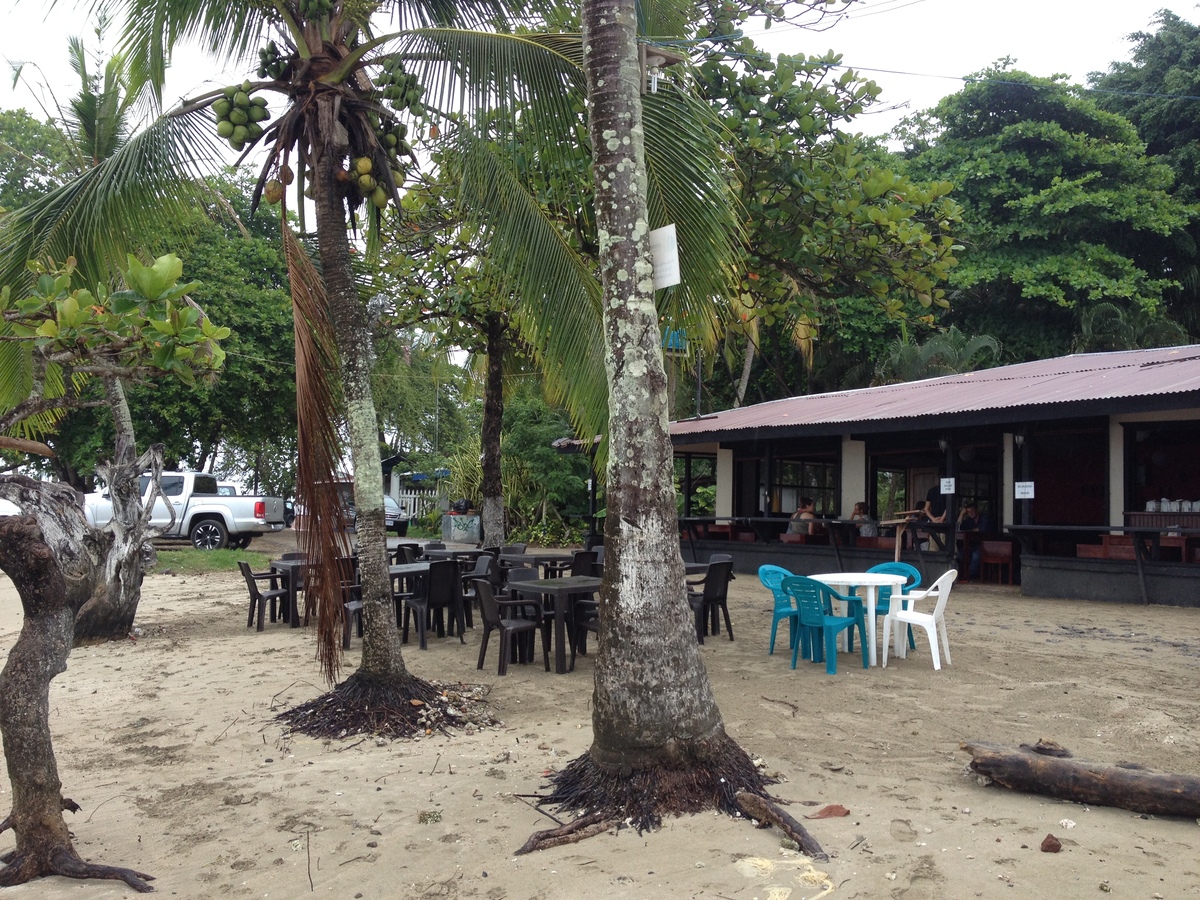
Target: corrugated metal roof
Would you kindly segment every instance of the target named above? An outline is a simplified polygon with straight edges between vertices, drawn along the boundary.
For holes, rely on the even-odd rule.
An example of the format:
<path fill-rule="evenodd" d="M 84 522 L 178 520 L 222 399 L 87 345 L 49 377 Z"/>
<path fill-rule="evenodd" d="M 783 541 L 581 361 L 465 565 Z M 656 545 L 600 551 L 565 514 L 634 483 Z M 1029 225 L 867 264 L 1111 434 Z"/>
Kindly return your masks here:
<path fill-rule="evenodd" d="M 884 421 L 911 420 L 912 427 L 921 427 L 920 419 L 1025 407 L 1100 401 L 1121 398 L 1150 397 L 1200 391 L 1200 344 L 1159 349 L 1079 354 L 906 383 L 777 400 L 671 423 L 672 437 L 713 435 L 717 439 L 721 432 L 746 431 L 784 427 L 846 425 Z"/>

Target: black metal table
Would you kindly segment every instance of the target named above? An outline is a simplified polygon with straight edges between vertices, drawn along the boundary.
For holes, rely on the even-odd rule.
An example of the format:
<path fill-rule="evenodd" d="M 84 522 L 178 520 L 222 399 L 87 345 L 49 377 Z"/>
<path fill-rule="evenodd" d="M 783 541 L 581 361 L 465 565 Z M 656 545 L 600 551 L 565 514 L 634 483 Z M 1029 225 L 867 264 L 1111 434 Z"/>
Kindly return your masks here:
<path fill-rule="evenodd" d="M 567 671 L 566 648 L 566 631 L 565 627 L 567 598 L 573 595 L 585 594 L 592 595 L 599 591 L 603 579 L 593 576 L 569 576 L 561 578 L 537 579 L 519 582 L 516 588 L 522 594 L 538 594 L 552 598 L 554 607 L 555 651 L 555 673 L 564 675 Z"/>

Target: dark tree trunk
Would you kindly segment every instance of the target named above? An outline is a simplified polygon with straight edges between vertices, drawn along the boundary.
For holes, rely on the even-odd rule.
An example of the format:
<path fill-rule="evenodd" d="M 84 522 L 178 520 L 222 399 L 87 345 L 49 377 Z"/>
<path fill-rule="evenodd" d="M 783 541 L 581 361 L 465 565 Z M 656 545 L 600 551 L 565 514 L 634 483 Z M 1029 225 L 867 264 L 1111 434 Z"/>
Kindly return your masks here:
<path fill-rule="evenodd" d="M 12 791 L 12 812 L 0 826 L 0 830 L 13 829 L 17 848 L 3 859 L 8 865 L 0 871 L 0 886 L 16 885 L 48 874 L 121 880 L 140 891 L 149 891 L 150 876 L 124 869 L 85 863 L 74 850 L 62 810 L 79 808 L 62 794 L 49 725 L 48 695 L 51 680 L 66 669 L 76 612 L 93 594 L 106 548 L 102 539 L 86 525 L 77 493 L 69 487 L 38 482 L 16 475 L 0 477 L 0 493 L 16 502 L 28 515 L 0 518 L 0 567 L 11 579 L 21 598 L 24 616 L 21 632 L 0 675 L 0 729 Z"/>
<path fill-rule="evenodd" d="M 485 320 L 487 367 L 481 439 L 482 499 L 482 529 L 484 542 L 489 545 L 505 544 L 505 527 L 500 448 L 504 407 L 503 386 L 503 359 L 505 351 L 505 323 L 502 315 L 490 314 Z"/>
<path fill-rule="evenodd" d="M 105 378 L 105 390 L 114 422 L 115 440 L 114 456 L 111 463 L 101 467 L 112 500 L 113 514 L 111 529 L 113 538 L 104 562 L 104 578 L 76 616 L 74 631 L 75 646 L 111 640 L 125 639 L 132 627 L 140 599 L 140 591 L 144 573 L 142 549 L 150 536 L 147 511 L 143 509 L 139 476 L 146 470 L 161 471 L 161 445 L 142 457 L 137 454 L 133 423 L 123 387 L 119 379 Z"/>

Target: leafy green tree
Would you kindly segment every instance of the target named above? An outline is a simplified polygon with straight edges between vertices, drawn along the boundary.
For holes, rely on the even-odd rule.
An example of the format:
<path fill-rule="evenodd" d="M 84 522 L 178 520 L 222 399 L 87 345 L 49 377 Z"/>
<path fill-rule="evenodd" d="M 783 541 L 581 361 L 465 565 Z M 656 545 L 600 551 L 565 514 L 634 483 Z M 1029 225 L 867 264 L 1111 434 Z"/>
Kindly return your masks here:
<path fill-rule="evenodd" d="M 13 110 L 0 110 L 0 213 L 17 208 L 44 194 L 61 180 L 71 160 L 61 143 L 59 134 L 53 125 L 40 122 L 23 109 Z"/>
<path fill-rule="evenodd" d="M 266 211 L 250 219 L 246 183 L 234 180 L 217 180 L 206 203 L 196 205 L 187 217 L 159 230 L 159 236 L 144 236 L 152 252 L 171 245 L 187 256 L 190 271 L 203 281 L 192 297 L 211 316 L 232 328 L 226 363 L 217 381 L 190 389 L 181 385 L 131 386 L 128 392 L 133 427 L 144 443 L 161 444 L 167 467 L 206 470 L 219 455 L 225 459 L 225 471 L 249 484 L 268 484 L 290 497 L 295 487 L 295 393 L 277 388 L 281 377 L 289 380 L 294 369 L 291 302 L 287 292 L 287 272 L 277 248 L 278 215 Z M 110 452 L 112 425 L 102 408 L 74 411 L 48 440 L 57 455 L 52 462 L 58 476 L 81 489 L 88 488 L 95 462 Z M 291 460 L 285 468 L 270 467 L 271 475 L 255 464 L 257 459 Z M 229 453 L 245 461 L 239 473 L 229 462 Z"/>
<path fill-rule="evenodd" d="M 527 389 L 518 393 L 507 402 L 504 412 L 504 436 L 502 447 L 505 467 L 521 466 L 531 490 L 516 504 L 526 523 L 540 521 L 550 517 L 558 517 L 561 512 L 580 514 L 586 512 L 589 465 L 586 455 L 560 453 L 553 445 L 554 441 L 571 435 L 570 421 L 563 413 L 547 404 L 535 391 Z"/>
<path fill-rule="evenodd" d="M 993 334 L 1017 360 L 1067 353 L 1081 312 L 1102 300 L 1157 312 L 1174 278 L 1161 251 L 1163 241 L 1181 233 L 1195 211 L 1171 197 L 1172 173 L 1167 165 L 1147 158 L 1134 127 L 1123 117 L 1103 111 L 1095 101 L 1058 79 L 1038 78 L 1000 66 L 979 73 L 965 89 L 944 99 L 927 117 L 912 123 L 907 140 L 913 177 L 951 181 L 964 210 L 964 250 L 949 280 L 956 291 L 950 320 L 970 334 Z"/>
<path fill-rule="evenodd" d="M 1200 96 L 1200 71 L 1194 63 L 1200 50 L 1200 29 L 1165 8 L 1155 15 L 1156 30 L 1129 35 L 1133 45 L 1132 60 L 1112 63 L 1106 73 L 1094 72 L 1088 76 L 1094 99 L 1101 108 L 1127 118 L 1136 128 L 1150 158 L 1167 163 L 1176 175 L 1171 195 L 1190 206 L 1200 202 L 1200 110 L 1194 97 Z M 1193 334 L 1200 334 L 1200 268 L 1196 259 L 1200 242 L 1200 225 L 1194 218 L 1186 232 L 1172 234 L 1161 250 L 1170 256 L 1169 267 L 1180 283 L 1180 289 L 1166 294 L 1170 314 Z"/>
<path fill-rule="evenodd" d="M 79 807 L 62 793 L 49 726 L 49 689 L 52 678 L 64 670 L 79 616 L 115 583 L 106 563 L 117 556 L 108 545 L 128 543 L 137 548 L 159 531 L 148 525 L 156 493 L 143 511 L 137 477 L 144 471 L 161 472 L 161 455 L 153 449 L 139 457 L 122 437 L 132 433 L 119 427 L 115 460 L 106 475 L 113 488 L 114 528 L 103 533 L 87 526 L 74 489 L 20 475 L 0 475 L 0 495 L 20 507 L 22 515 L 0 517 L 0 565 L 21 596 L 24 616 L 21 632 L 0 677 L 0 728 L 12 791 L 12 811 L 0 826 L 13 829 L 17 844 L 0 873 L 0 887 L 19 884 L 44 875 L 122 880 L 138 891 L 149 891 L 149 876 L 131 870 L 84 862 L 74 849 L 62 811 Z M 123 381 L 137 377 L 177 378 L 190 384 L 220 368 L 223 353 L 217 344 L 229 331 L 212 326 L 186 296 L 196 284 L 179 282 L 183 266 L 174 256 L 164 256 L 148 267 L 129 257 L 124 290 L 110 292 L 102 282 L 93 290 L 74 287 L 73 267 L 52 271 L 33 263 L 34 285 L 29 291 L 13 292 L 7 284 L 0 293 L 0 347 L 17 352 L 5 354 L 0 369 L 0 435 L 50 410 L 64 410 L 86 402 L 75 389 L 81 379 L 100 378 L 106 383 L 106 400 L 119 410 Z M 116 514 L 120 506 L 132 507 L 135 515 Z"/>
<path fill-rule="evenodd" d="M 1154 15 L 1155 30 L 1131 34 L 1128 39 L 1133 45 L 1131 60 L 1111 63 L 1107 71 L 1089 73 L 1088 80 L 1092 97 L 1101 109 L 1119 115 L 1133 123 L 1146 147 L 1146 154 L 1169 164 L 1176 174 L 1174 193 L 1177 199 L 1187 203 L 1200 202 L 1200 114 L 1194 98 L 1200 94 L 1200 72 L 1195 64 L 1200 49 L 1200 28 L 1167 9 L 1162 9 Z"/>
<path fill-rule="evenodd" d="M 879 88 L 849 70 L 833 75 L 841 56 L 810 57 L 782 55 L 777 61 L 744 38 L 723 54 L 714 53 L 700 66 L 701 90 L 719 106 L 737 164 L 733 180 L 744 211 L 745 236 L 740 263 L 740 285 L 730 329 L 745 339 L 742 370 L 733 401 L 738 406 L 746 395 L 761 330 L 777 327 L 810 362 L 822 322 L 836 320 L 838 303 L 853 297 L 871 297 L 888 319 L 946 304 L 942 284 L 954 263 L 957 204 L 947 196 L 952 185 L 939 179 L 922 186 L 896 170 L 843 129 L 877 97 Z M 724 27 L 719 14 L 711 32 L 721 34 Z"/>

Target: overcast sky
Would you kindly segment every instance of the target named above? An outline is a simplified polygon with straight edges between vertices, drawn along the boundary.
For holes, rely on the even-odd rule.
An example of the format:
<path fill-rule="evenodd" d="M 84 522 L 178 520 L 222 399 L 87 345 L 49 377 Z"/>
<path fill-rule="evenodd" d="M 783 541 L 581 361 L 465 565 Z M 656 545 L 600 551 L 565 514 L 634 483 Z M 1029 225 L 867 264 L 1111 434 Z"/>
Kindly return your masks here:
<path fill-rule="evenodd" d="M 1194 23 L 1200 17 L 1195 0 L 1055 0 L 1034 4 L 1002 0 L 869 0 L 856 4 L 833 29 L 818 33 L 778 27 L 753 35 L 772 52 L 819 54 L 831 49 L 841 53 L 845 62 L 882 86 L 884 105 L 904 105 L 902 110 L 862 117 L 857 128 L 868 133 L 886 133 L 903 114 L 932 106 L 941 97 L 962 88 L 961 77 L 984 68 L 1004 56 L 1015 57 L 1017 67 L 1040 76 L 1061 73 L 1082 84 L 1090 71 L 1106 69 L 1111 62 L 1130 58 L 1129 33 L 1150 29 L 1156 11 L 1165 8 Z M 72 0 L 62 0 L 47 21 L 44 0 L 15 0 L 17 8 L 6 10 L 0 20 L 0 58 L 36 62 L 64 99 L 76 85 L 66 62 L 66 37 L 73 34 L 90 36 L 85 15 L 75 12 Z M 196 52 L 178 58 L 166 93 L 170 100 L 228 81 Z M 0 108 L 24 107 L 37 114 L 27 90 L 13 91 L 9 74 L 2 73 Z"/>

